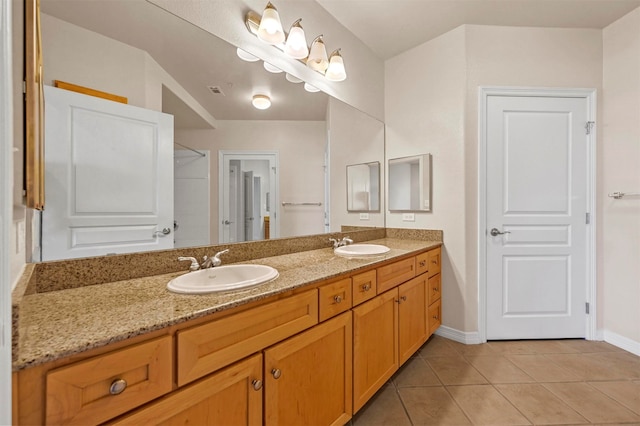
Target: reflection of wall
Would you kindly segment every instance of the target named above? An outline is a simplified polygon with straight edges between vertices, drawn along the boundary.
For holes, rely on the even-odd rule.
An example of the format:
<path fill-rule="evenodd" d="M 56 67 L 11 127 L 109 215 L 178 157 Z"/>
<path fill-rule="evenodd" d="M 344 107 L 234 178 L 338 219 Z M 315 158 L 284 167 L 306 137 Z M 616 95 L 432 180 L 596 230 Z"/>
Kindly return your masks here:
<path fill-rule="evenodd" d="M 357 110 L 341 102 L 331 98 L 329 102 L 329 115 L 330 163 L 331 167 L 330 174 L 331 202 L 330 223 L 331 231 L 339 231 L 342 225 L 384 227 L 384 207 L 378 212 L 369 212 L 369 220 L 360 220 L 357 212 L 348 213 L 346 207 L 347 194 L 346 171 L 347 165 L 374 162 L 381 162 L 380 180 L 384 181 L 383 155 L 384 145 L 384 124 Z M 380 191 L 380 205 L 384 206 L 384 194 Z"/>
<path fill-rule="evenodd" d="M 213 193 L 211 199 L 211 241 L 218 241 L 218 150 L 229 150 L 278 151 L 280 168 L 280 201 L 297 202 L 324 202 L 324 171 L 323 162 L 326 139 L 325 122 L 295 121 L 216 121 L 218 127 L 214 130 L 176 130 L 176 140 L 185 145 L 198 149 L 208 149 L 212 151 L 211 178 L 211 186 Z M 283 207 L 277 206 L 280 217 L 280 237 L 323 233 L 323 207 Z"/>
<path fill-rule="evenodd" d="M 601 84 L 602 56 L 602 32 L 597 30 L 525 28 L 487 26 L 462 26 L 387 61 L 385 87 L 385 111 L 387 130 L 386 155 L 391 158 L 429 152 L 433 154 L 433 213 L 416 213 L 414 222 L 402 222 L 400 214 L 388 214 L 386 226 L 440 229 L 444 230 L 443 265 L 443 325 L 472 335 L 477 329 L 478 303 L 477 252 L 477 119 L 478 85 L 558 86 L 599 88 Z"/>

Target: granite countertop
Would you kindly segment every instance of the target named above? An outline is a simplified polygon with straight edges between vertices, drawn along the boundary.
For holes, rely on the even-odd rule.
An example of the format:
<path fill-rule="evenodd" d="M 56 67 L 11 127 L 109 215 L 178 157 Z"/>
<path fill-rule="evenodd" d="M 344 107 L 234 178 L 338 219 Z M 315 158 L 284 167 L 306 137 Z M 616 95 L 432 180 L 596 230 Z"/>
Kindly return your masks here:
<path fill-rule="evenodd" d="M 213 313 L 280 294 L 411 253 L 440 246 L 441 241 L 410 240 L 386 238 L 366 242 L 387 245 L 392 250 L 384 255 L 370 258 L 350 259 L 336 256 L 331 248 L 320 249 L 259 259 L 245 262 L 271 266 L 279 270 L 279 278 L 246 290 L 220 294 L 188 295 L 172 293 L 166 289 L 167 282 L 185 272 L 171 273 L 64 290 L 26 295 L 20 302 L 20 317 L 18 323 L 18 344 L 14 346 L 13 367 L 15 371 L 61 358 Z"/>

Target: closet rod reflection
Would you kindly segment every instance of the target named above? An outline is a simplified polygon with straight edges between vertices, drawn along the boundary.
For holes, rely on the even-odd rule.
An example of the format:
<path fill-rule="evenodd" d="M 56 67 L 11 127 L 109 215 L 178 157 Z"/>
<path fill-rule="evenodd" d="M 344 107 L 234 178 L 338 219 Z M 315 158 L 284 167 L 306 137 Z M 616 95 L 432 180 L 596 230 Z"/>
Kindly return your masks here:
<path fill-rule="evenodd" d="M 626 196 L 640 196 L 640 192 L 626 192 L 628 193 L 620 192 L 614 192 L 607 195 L 615 199 L 620 199 Z"/>
<path fill-rule="evenodd" d="M 316 203 L 308 202 L 302 202 L 300 203 L 296 202 L 281 202 L 282 206 L 320 206 L 323 204 L 320 202 L 314 202 Z"/>

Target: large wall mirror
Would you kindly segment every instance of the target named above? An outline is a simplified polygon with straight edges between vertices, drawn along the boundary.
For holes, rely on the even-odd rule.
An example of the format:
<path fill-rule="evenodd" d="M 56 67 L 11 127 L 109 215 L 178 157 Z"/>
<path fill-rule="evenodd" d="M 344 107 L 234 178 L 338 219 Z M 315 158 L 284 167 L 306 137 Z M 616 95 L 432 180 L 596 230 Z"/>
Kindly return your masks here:
<path fill-rule="evenodd" d="M 432 207 L 431 198 L 431 154 L 420 155 L 398 158 L 388 160 L 388 168 L 389 180 L 388 185 L 389 189 L 388 202 L 390 211 L 431 211 Z"/>
<path fill-rule="evenodd" d="M 126 122 L 126 107 L 165 113 L 172 117 L 170 166 L 158 171 L 151 156 L 161 150 L 146 146 L 147 156 L 129 141 L 120 143 L 127 150 L 137 150 L 123 162 L 89 131 L 84 133 L 84 140 L 75 140 L 62 160 L 68 163 L 57 177 L 48 176 L 47 197 L 55 197 L 56 191 L 68 194 L 72 212 L 61 212 L 80 220 L 72 223 L 68 217 L 53 217 L 49 203 L 42 217 L 43 240 L 35 243 L 34 261 L 152 250 L 314 234 L 338 231 L 352 219 L 347 214 L 345 164 L 384 161 L 384 124 L 322 92 L 310 92 L 293 76 L 267 71 L 263 61 L 248 62 L 240 59 L 233 45 L 145 0 L 41 0 L 44 84 L 52 87 L 54 79 L 126 97 L 128 104 L 113 113 Z M 143 219 L 151 214 L 132 213 L 136 221 L 129 234 L 128 227 L 109 222 L 90 229 L 88 222 L 98 217 L 110 217 L 132 204 L 126 198 L 140 203 L 142 212 L 154 210 L 160 197 L 174 206 L 170 218 L 151 226 Z M 76 179 L 78 153 L 85 157 L 113 154 L 109 161 L 121 170 L 91 173 L 85 164 L 83 179 Z M 107 203 L 111 196 L 92 194 L 91 187 L 124 191 L 143 185 L 143 180 L 160 191 L 155 195 L 123 197 L 113 206 Z M 61 235 L 74 235 L 66 244 L 93 250 L 67 250 L 66 255 L 51 254 L 44 231 L 48 225 Z M 271 108 L 261 111 L 250 105 L 253 95 L 265 94 L 271 98 Z M 151 173 L 161 175 L 171 169 L 173 186 L 160 188 L 157 179 L 148 179 Z M 384 227 L 384 213 L 361 225 Z M 93 129 L 111 129 L 110 125 L 90 116 Z M 131 241 L 126 251 L 116 249 L 115 237 Z M 45 110 L 45 122 L 65 122 L 66 118 L 49 118 Z M 127 185 L 128 176 L 137 176 L 136 185 Z M 50 147 L 45 130 L 45 161 Z M 124 170 L 134 162 L 138 170 Z M 46 105 L 56 96 L 45 96 Z M 81 201 L 78 194 L 88 194 Z"/>

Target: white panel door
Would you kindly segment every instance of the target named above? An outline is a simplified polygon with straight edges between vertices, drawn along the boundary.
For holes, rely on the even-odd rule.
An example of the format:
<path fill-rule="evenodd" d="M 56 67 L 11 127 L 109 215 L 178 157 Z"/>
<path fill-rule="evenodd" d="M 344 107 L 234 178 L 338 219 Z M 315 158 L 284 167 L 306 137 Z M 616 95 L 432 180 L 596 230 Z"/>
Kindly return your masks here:
<path fill-rule="evenodd" d="M 173 116 L 56 88 L 45 86 L 45 185 L 47 189 L 47 202 L 42 218 L 42 260 L 51 260 L 173 248 Z"/>
<path fill-rule="evenodd" d="M 487 100 L 487 150 L 486 154 L 487 186 L 486 192 L 487 244 L 487 339 L 585 338 L 586 329 L 587 271 L 586 226 L 587 198 L 587 138 L 585 130 L 588 110 L 586 98 L 507 96 L 489 96 Z"/>

